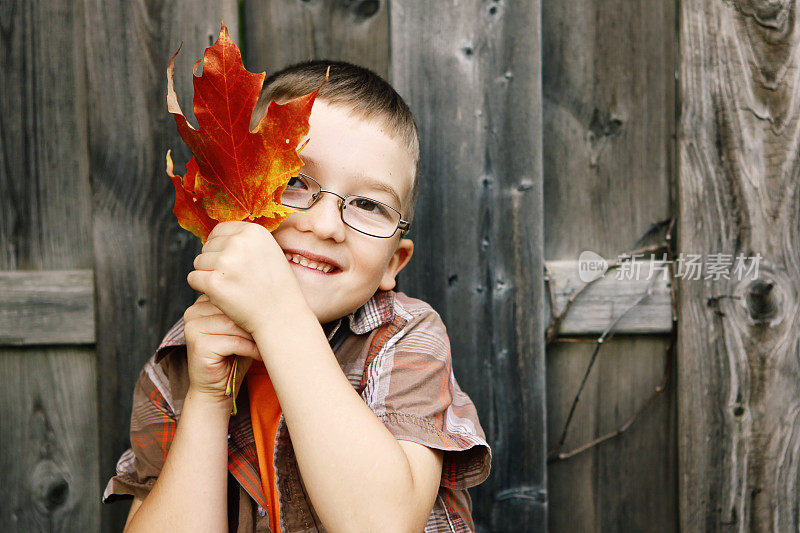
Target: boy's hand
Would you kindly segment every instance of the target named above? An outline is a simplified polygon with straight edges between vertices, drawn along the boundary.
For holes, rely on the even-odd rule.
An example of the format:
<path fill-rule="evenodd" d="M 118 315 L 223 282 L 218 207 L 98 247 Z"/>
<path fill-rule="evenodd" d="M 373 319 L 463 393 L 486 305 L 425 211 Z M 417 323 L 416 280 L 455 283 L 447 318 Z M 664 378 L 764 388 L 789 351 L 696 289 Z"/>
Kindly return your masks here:
<path fill-rule="evenodd" d="M 217 224 L 209 235 L 200 255 L 194 259 L 195 270 L 188 274 L 187 281 L 192 288 L 207 295 L 212 303 L 249 334 L 253 335 L 261 322 L 278 313 L 284 313 L 288 310 L 305 309 L 308 305 L 293 272 L 280 247 L 267 229 L 255 223 L 231 221 Z"/>
<path fill-rule="evenodd" d="M 225 403 L 230 403 L 230 398 L 225 395 L 226 383 L 235 355 L 243 356 L 238 362 L 236 390 L 240 390 L 240 383 L 254 359 L 261 359 L 261 355 L 251 335 L 242 329 L 210 302 L 207 295 L 201 295 L 194 304 L 184 312 L 184 332 L 186 341 L 190 382 L 190 388 L 206 397 Z"/>

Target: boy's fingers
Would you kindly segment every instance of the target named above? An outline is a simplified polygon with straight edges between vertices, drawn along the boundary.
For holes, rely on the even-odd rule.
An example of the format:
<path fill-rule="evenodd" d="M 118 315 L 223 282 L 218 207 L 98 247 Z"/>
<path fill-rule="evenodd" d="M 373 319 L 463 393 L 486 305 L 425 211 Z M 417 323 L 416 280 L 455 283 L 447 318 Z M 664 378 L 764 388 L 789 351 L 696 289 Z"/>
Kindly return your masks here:
<path fill-rule="evenodd" d="M 235 335 L 211 335 L 205 339 L 200 352 L 213 354 L 220 357 L 230 357 L 236 355 L 241 356 L 244 358 L 256 359 L 260 358 L 260 353 L 255 343 Z"/>
<path fill-rule="evenodd" d="M 196 300 L 194 304 L 190 307 L 196 310 L 203 310 L 205 314 L 208 314 L 208 311 L 214 311 L 218 314 L 222 314 L 222 311 L 215 305 L 211 301 L 207 294 L 204 293 Z"/>
<path fill-rule="evenodd" d="M 204 251 L 204 252 L 196 256 L 193 262 L 194 268 L 199 271 L 210 271 L 215 270 L 215 268 L 218 264 L 219 257 L 222 252 L 212 251 Z"/>
<path fill-rule="evenodd" d="M 193 306 L 196 312 L 197 316 L 201 317 L 221 315 L 226 316 L 221 310 L 209 301 L 205 302 L 202 302 Z"/>
<path fill-rule="evenodd" d="M 208 314 L 210 315 L 199 316 L 194 319 L 195 323 L 194 325 L 197 329 L 199 333 L 210 335 L 234 335 L 252 341 L 252 336 L 224 314 Z"/>
<path fill-rule="evenodd" d="M 203 246 L 200 253 L 205 253 L 210 252 L 219 251 L 223 248 L 225 243 L 229 240 L 230 236 L 226 235 L 218 235 L 213 238 L 209 238 Z"/>
<path fill-rule="evenodd" d="M 221 315 L 228 317 L 222 311 L 208 300 L 202 301 L 203 302 L 197 301 L 184 312 L 184 320 L 187 321 L 201 317 Z"/>
<path fill-rule="evenodd" d="M 244 338 L 249 341 L 253 341 L 251 334 L 245 330 L 225 315 L 221 313 L 217 313 L 212 310 L 201 310 L 188 308 L 184 316 L 184 332 L 185 336 L 209 335 L 233 335 Z"/>
<path fill-rule="evenodd" d="M 184 329 L 189 322 L 193 328 L 197 329 L 199 333 L 206 334 L 218 334 L 222 333 L 236 335 L 252 341 L 253 339 L 252 335 L 237 324 L 214 305 L 209 302 L 194 303 L 184 314 Z"/>
<path fill-rule="evenodd" d="M 188 284 L 194 289 L 200 292 L 206 292 L 210 277 L 214 274 L 214 270 L 194 270 L 189 272 L 186 279 Z"/>
<path fill-rule="evenodd" d="M 245 222 L 239 221 L 228 221 L 219 223 L 213 228 L 208 237 L 206 243 L 213 238 L 226 235 L 232 235 L 240 232 Z"/>

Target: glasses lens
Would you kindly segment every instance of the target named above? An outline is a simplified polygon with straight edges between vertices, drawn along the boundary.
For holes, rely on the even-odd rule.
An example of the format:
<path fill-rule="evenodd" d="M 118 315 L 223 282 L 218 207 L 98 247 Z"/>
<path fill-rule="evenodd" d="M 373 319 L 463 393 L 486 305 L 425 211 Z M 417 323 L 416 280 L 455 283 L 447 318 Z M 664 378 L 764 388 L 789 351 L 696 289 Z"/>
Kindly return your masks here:
<path fill-rule="evenodd" d="M 316 182 L 303 175 L 300 175 L 291 177 L 281 197 L 281 203 L 285 206 L 304 209 L 308 207 L 314 202 L 314 197 L 320 190 Z"/>
<path fill-rule="evenodd" d="M 344 222 L 353 228 L 368 234 L 380 237 L 388 237 L 394 234 L 400 219 L 399 213 L 379 202 L 363 197 L 350 197 L 346 206 L 342 214 Z"/>

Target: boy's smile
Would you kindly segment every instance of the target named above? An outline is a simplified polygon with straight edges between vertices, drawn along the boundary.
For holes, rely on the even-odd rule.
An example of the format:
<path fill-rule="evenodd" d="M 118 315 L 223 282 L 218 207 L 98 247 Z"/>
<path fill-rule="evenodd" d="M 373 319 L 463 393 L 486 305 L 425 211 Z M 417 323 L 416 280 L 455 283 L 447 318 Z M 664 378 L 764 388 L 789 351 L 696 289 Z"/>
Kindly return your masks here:
<path fill-rule="evenodd" d="M 409 261 L 413 252 L 413 241 L 400 237 L 399 229 L 391 238 L 379 238 L 361 233 L 347 226 L 341 219 L 339 208 L 340 199 L 332 194 L 323 193 L 310 209 L 294 211 L 273 233 L 273 237 L 287 255 L 308 304 L 322 324 L 345 316 L 359 308 L 379 289 L 389 290 L 395 287 L 395 276 Z M 300 154 L 305 164 L 301 171 L 317 180 L 323 188 L 341 195 L 358 194 L 386 203 L 405 215 L 414 172 L 414 161 L 404 145 L 389 134 L 378 119 L 365 120 L 352 114 L 350 109 L 317 100 L 311 110 L 309 140 Z M 326 273 L 294 254 L 304 255 L 324 268 L 320 261 L 337 267 Z M 378 182 L 393 189 L 397 199 L 391 192 L 366 182 Z M 293 260 L 307 262 L 307 267 Z"/>

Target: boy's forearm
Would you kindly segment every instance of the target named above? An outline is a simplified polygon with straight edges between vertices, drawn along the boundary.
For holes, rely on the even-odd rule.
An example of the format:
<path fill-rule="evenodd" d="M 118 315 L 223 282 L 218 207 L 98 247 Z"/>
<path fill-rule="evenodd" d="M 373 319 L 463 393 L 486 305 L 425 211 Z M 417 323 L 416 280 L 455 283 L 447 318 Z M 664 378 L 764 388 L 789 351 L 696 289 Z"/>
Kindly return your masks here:
<path fill-rule="evenodd" d="M 343 373 L 319 323 L 311 312 L 302 311 L 292 315 L 294 320 L 283 324 L 273 322 L 264 325 L 253 334 L 282 408 L 304 484 L 317 513 L 328 531 L 407 531 L 408 506 L 412 505 L 413 485 L 411 470 L 404 452 L 395 438 L 364 402 Z"/>
<path fill-rule="evenodd" d="M 126 532 L 145 531 L 196 532 L 207 531 L 221 532 L 227 530 L 227 439 L 230 405 L 207 400 L 190 390 L 186 397 L 174 437 L 163 468 L 153 488 L 131 520 Z"/>

